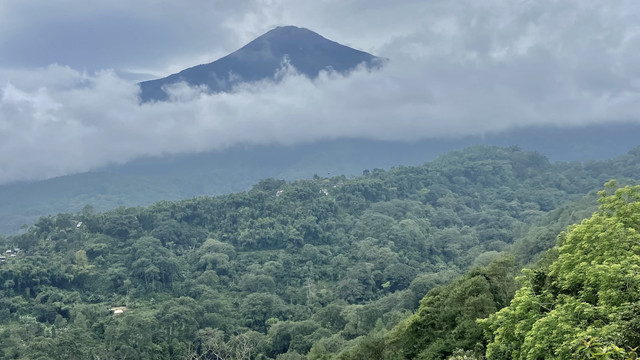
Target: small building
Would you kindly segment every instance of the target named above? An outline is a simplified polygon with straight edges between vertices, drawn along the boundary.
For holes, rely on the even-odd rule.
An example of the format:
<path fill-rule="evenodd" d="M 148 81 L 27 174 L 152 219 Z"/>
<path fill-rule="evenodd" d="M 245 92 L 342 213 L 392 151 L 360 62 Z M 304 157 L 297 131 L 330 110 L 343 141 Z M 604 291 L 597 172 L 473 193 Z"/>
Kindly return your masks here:
<path fill-rule="evenodd" d="M 6 261 L 6 257 L 4 256 L 0 256 L 0 262 L 5 262 Z"/>
<path fill-rule="evenodd" d="M 122 315 L 124 312 L 129 310 L 126 306 L 123 306 L 119 307 L 113 307 L 109 309 L 115 317 L 116 314 L 117 315 Z"/>

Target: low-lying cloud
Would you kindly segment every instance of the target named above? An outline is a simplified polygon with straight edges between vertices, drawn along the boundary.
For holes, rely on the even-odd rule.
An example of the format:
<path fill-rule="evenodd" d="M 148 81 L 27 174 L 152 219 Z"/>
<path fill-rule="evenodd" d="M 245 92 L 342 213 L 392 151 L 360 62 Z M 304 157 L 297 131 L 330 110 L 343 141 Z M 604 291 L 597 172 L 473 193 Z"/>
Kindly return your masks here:
<path fill-rule="evenodd" d="M 637 106 L 640 102 L 639 80 L 640 32 L 637 23 L 639 12 L 635 3 L 588 2 L 584 1 L 488 2 L 481 6 L 470 0 L 450 5 L 423 22 L 419 30 L 396 38 L 381 46 L 382 55 L 392 59 L 381 69 L 373 72 L 361 67 L 347 76 L 326 72 L 313 81 L 289 68 L 282 69 L 281 80 L 242 85 L 231 93 L 207 94 L 182 84 L 170 89 L 173 101 L 140 104 L 137 86 L 107 70 L 90 74 L 59 65 L 32 70 L 12 71 L 0 70 L 0 183 L 30 179 L 39 179 L 88 170 L 111 163 L 121 163 L 142 156 L 220 150 L 242 144 L 293 144 L 339 138 L 363 138 L 387 140 L 412 140 L 487 134 L 529 126 L 579 126 L 612 122 L 640 122 Z"/>

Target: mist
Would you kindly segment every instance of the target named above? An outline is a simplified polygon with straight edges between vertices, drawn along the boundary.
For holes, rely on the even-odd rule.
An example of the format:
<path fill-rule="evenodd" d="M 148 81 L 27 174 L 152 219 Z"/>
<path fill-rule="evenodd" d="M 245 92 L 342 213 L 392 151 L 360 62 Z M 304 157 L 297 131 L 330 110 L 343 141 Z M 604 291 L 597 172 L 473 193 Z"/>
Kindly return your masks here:
<path fill-rule="evenodd" d="M 0 68 L 0 183 L 41 179 L 84 171 L 145 156 L 222 150 L 239 145 L 283 144 L 288 145 L 343 138 L 407 141 L 491 134 L 533 126 L 575 127 L 598 124 L 638 122 L 640 35 L 637 6 L 633 3 L 619 3 L 570 1 L 558 3 L 549 1 L 516 3 L 496 1 L 480 6 L 468 1 L 431 8 L 437 10 L 414 27 L 406 27 L 394 37 L 385 37 L 376 54 L 390 59 L 381 69 L 371 70 L 361 67 L 347 75 L 325 72 L 312 81 L 285 63 L 272 80 L 238 86 L 230 93 L 209 94 L 203 89 L 180 85 L 170 88 L 171 101 L 140 104 L 139 87 L 113 70 L 88 71 L 61 64 L 35 68 Z M 340 36 L 331 39 L 341 42 Z"/>

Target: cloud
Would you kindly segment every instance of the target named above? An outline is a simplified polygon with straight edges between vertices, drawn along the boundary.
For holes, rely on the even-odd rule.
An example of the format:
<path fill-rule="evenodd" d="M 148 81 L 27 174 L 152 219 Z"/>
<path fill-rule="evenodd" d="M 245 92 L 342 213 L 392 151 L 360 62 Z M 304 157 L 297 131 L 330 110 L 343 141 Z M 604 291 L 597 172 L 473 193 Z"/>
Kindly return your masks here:
<path fill-rule="evenodd" d="M 0 66 L 6 68 L 42 67 L 54 63 L 95 71 L 106 68 L 113 68 L 123 73 L 127 71 L 164 75 L 198 63 L 209 62 L 235 49 L 244 39 L 234 26 L 238 19 L 260 10 L 261 0 L 244 0 L 229 2 L 205 0 L 189 0 L 174 2 L 151 0 L 130 1 L 122 0 L 94 3 L 78 0 L 64 0 L 49 2 L 24 0 L 0 3 L 0 51 L 3 55 L 0 61 Z M 264 20 L 256 15 L 255 21 Z"/>
<path fill-rule="evenodd" d="M 636 20 L 640 12 L 634 2 L 541 1 L 529 2 L 492 1 L 480 3 L 470 0 L 457 2 L 431 2 L 432 10 L 418 26 L 387 41 L 379 48 L 392 60 L 380 70 L 371 72 L 362 68 L 346 76 L 326 72 L 313 81 L 297 74 L 294 69 L 284 69 L 282 82 L 267 81 L 239 86 L 231 93 L 208 95 L 182 84 L 171 89 L 172 102 L 139 104 L 137 86 L 117 76 L 114 71 L 86 72 L 58 65 L 31 70 L 0 70 L 0 183 L 28 179 L 38 179 L 93 169 L 114 162 L 121 163 L 141 156 L 219 150 L 242 144 L 292 144 L 339 138 L 364 138 L 390 140 L 411 140 L 479 135 L 530 126 L 578 126 L 607 123 L 640 122 L 637 106 L 640 101 L 638 58 L 640 54 L 640 30 Z"/>

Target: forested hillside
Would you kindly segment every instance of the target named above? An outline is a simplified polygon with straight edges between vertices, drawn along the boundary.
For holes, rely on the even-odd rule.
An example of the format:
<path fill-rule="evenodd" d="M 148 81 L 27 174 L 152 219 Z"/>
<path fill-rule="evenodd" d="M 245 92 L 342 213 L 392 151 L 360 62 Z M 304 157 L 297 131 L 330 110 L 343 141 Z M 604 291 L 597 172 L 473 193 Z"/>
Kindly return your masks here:
<path fill-rule="evenodd" d="M 493 342 L 506 322 L 527 321 L 507 312 L 512 298 L 528 296 L 513 279 L 523 265 L 539 259 L 539 276 L 558 277 L 564 265 L 552 265 L 556 252 L 541 253 L 555 245 L 557 235 L 569 225 L 590 216 L 596 209 L 596 192 L 607 180 L 618 179 L 620 184 L 637 182 L 640 154 L 638 149 L 611 161 L 551 164 L 544 156 L 518 149 L 478 146 L 443 156 L 422 166 L 369 171 L 354 180 L 341 176 L 289 182 L 265 179 L 246 192 L 174 202 L 160 202 L 144 208 L 121 208 L 100 214 L 87 207 L 80 213 L 43 217 L 21 235 L 5 237 L 0 241 L 9 252 L 0 266 L 0 357 L 10 359 L 305 359 L 369 359 L 383 356 L 385 349 L 395 349 L 389 358 L 439 359 L 449 356 L 482 356 L 489 340 L 490 355 L 518 351 L 520 337 L 507 350 L 497 349 Z M 581 292 L 578 283 L 559 290 L 545 277 L 539 287 L 559 298 Z M 630 210 L 607 199 L 599 213 L 605 217 L 619 209 L 624 216 L 638 216 Z M 574 251 L 562 245 L 559 258 Z M 619 198 L 636 199 L 635 191 Z M 608 253 L 605 245 L 597 251 Z M 475 320 L 490 317 L 480 324 Z"/>
<path fill-rule="evenodd" d="M 624 161 L 628 156 L 619 156 L 637 144 L 636 134 L 640 133 L 640 125 L 595 126 L 561 129 L 527 128 L 489 136 L 442 140 L 432 139 L 414 142 L 397 142 L 348 139 L 340 139 L 293 146 L 268 145 L 264 146 L 239 146 L 225 151 L 163 156 L 138 159 L 122 165 L 113 165 L 94 171 L 33 182 L 0 185 L 0 233 L 17 234 L 23 225 L 35 223 L 39 217 L 50 214 L 79 212 L 87 203 L 99 211 L 108 211 L 120 206 L 146 206 L 160 200 L 179 200 L 200 196 L 215 196 L 248 190 L 261 179 L 272 178 L 289 180 L 310 179 L 315 174 L 329 177 L 343 174 L 349 177 L 362 174 L 363 169 L 386 169 L 400 165 L 411 166 L 424 164 L 442 154 L 474 144 L 505 146 L 522 143 L 523 148 L 537 151 L 553 161 L 600 159 L 576 166 L 590 168 L 589 181 L 596 177 L 603 181 L 592 186 L 600 186 L 609 179 L 596 173 L 598 168 L 611 167 L 615 161 Z M 582 173 L 569 170 L 567 176 L 575 176 Z M 618 156 L 615 160 L 603 160 Z"/>
<path fill-rule="evenodd" d="M 421 301 L 418 311 L 389 330 L 380 327 L 353 341 L 339 352 L 329 353 L 321 341 L 314 345 L 309 358 L 366 359 L 439 359 L 462 360 L 485 359 L 491 360 L 518 359 L 637 359 L 640 342 L 640 324 L 638 317 L 640 302 L 640 235 L 640 186 L 617 188 L 614 180 L 599 195 L 600 208 L 589 218 L 561 233 L 558 245 L 549 251 L 535 266 L 522 270 L 521 276 L 515 278 L 514 263 L 508 257 L 492 262 L 489 266 L 476 268 L 447 285 L 431 290 Z"/>

